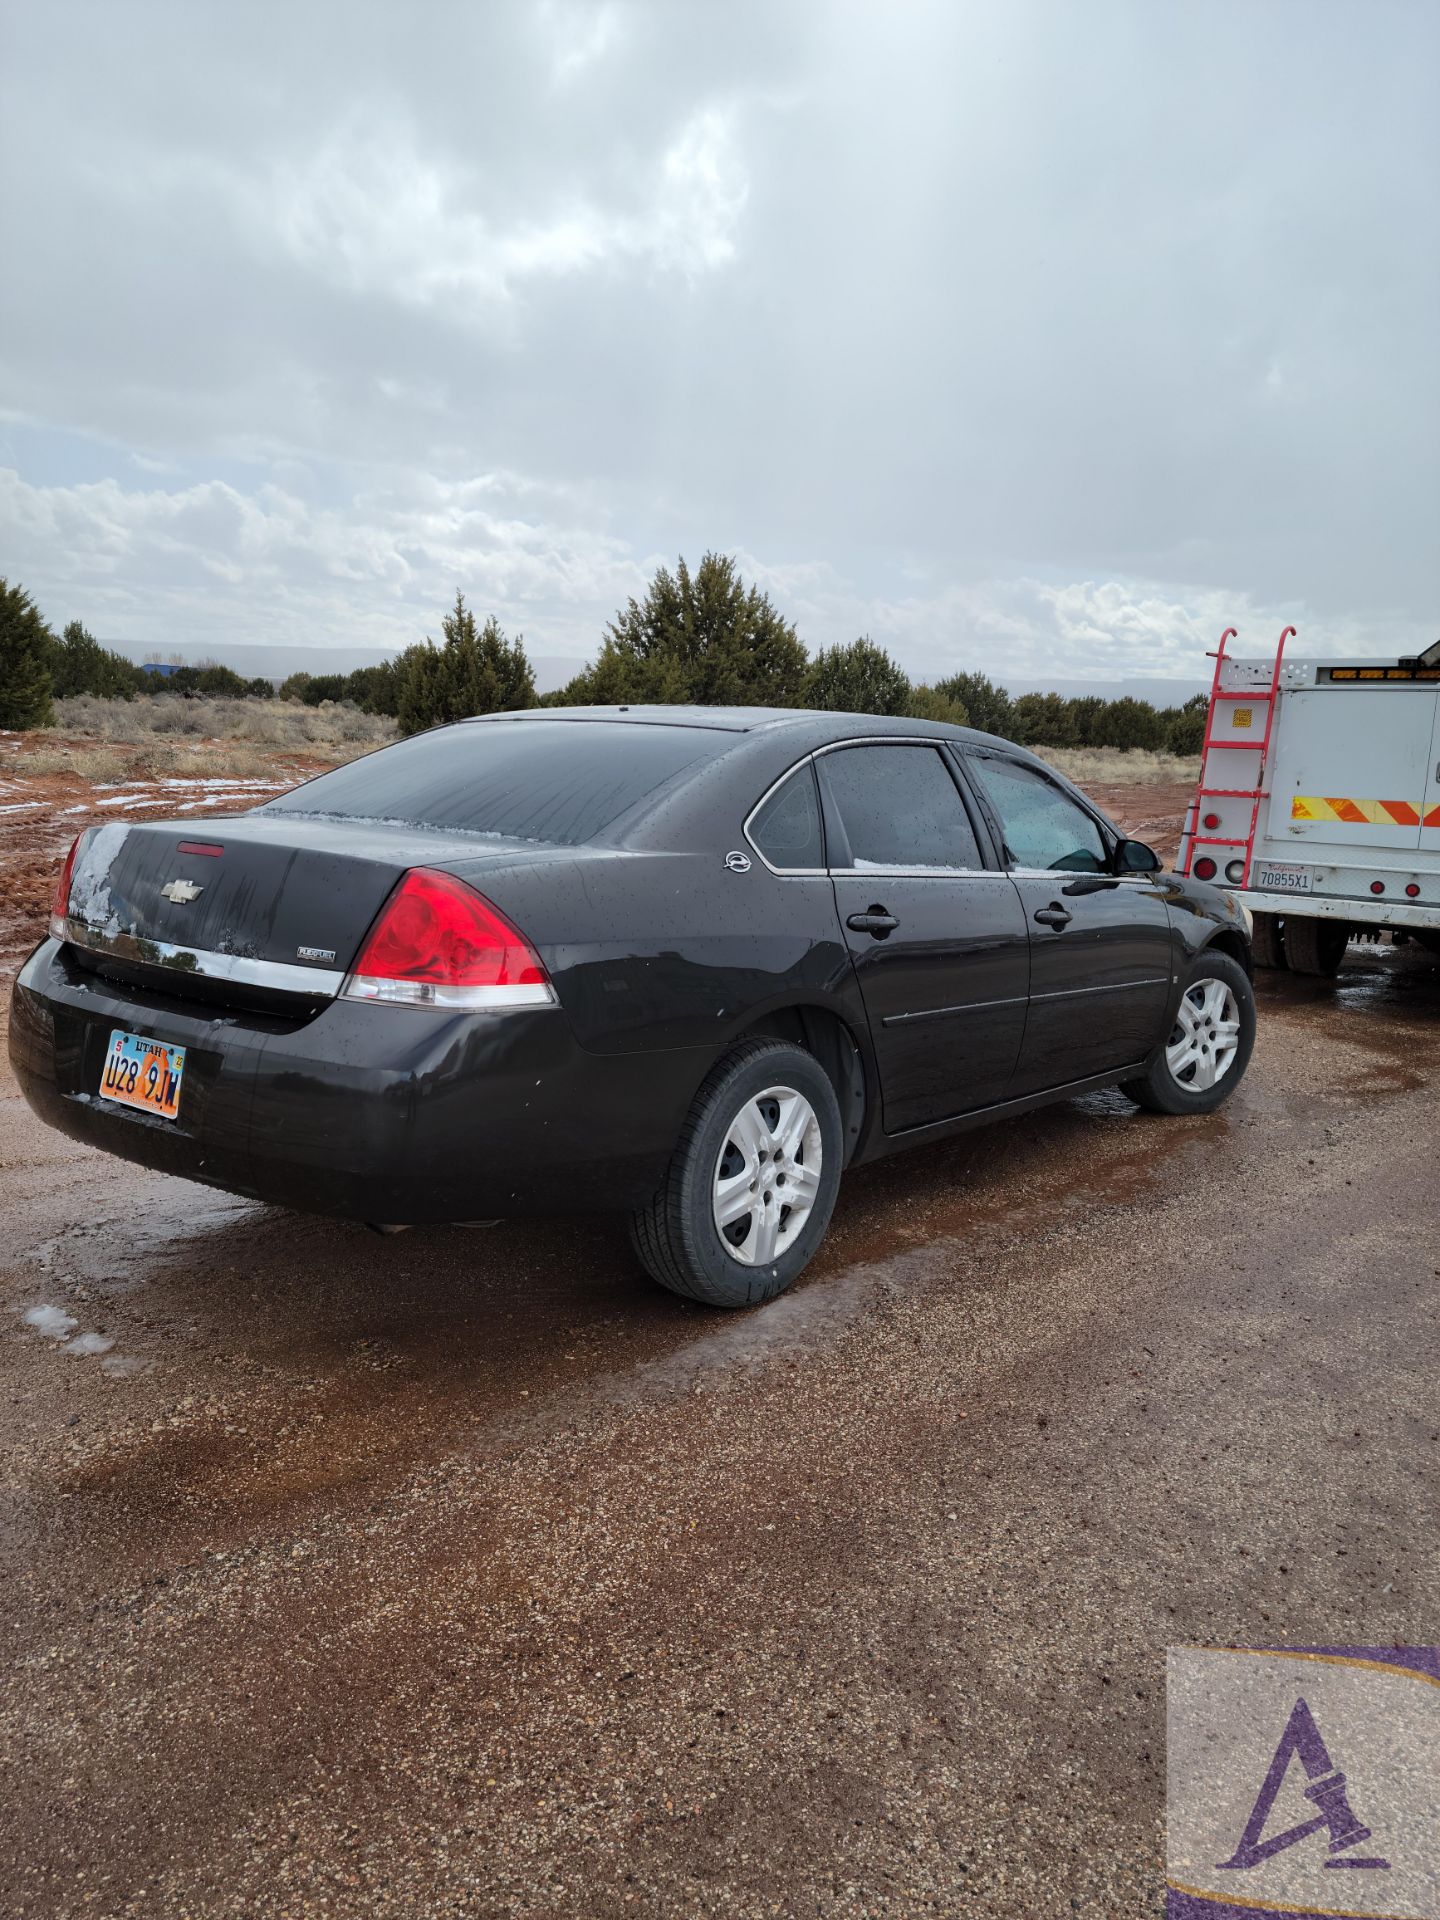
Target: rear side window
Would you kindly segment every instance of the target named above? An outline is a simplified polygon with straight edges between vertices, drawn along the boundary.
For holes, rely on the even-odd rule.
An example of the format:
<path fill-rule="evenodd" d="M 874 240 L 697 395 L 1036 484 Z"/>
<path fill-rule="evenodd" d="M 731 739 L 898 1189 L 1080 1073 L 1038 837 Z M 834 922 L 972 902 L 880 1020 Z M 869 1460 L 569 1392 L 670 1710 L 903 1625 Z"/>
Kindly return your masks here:
<path fill-rule="evenodd" d="M 931 746 L 872 746 L 845 748 L 822 756 L 821 771 L 849 841 L 850 865 L 857 869 L 880 867 L 922 868 L 937 871 L 982 868 L 984 863 L 957 787 L 938 751 Z M 831 866 L 841 864 L 832 853 Z"/>
<path fill-rule="evenodd" d="M 389 821 L 579 846 L 594 838 L 647 795 L 731 742 L 734 736 L 701 728 L 607 722 L 526 721 L 460 724 L 403 741 L 322 776 L 268 805 L 265 812 L 313 814 Z"/>
<path fill-rule="evenodd" d="M 824 845 L 814 767 L 808 763 L 791 774 L 759 808 L 747 829 L 752 843 L 774 869 L 783 870 L 824 868 Z"/>
<path fill-rule="evenodd" d="M 1025 868 L 1079 872 L 1109 871 L 1106 844 L 1094 819 L 1044 775 L 1026 765 L 1000 757 L 976 754 L 969 757 L 968 766 L 984 789 L 1000 819 L 1011 864 Z"/>

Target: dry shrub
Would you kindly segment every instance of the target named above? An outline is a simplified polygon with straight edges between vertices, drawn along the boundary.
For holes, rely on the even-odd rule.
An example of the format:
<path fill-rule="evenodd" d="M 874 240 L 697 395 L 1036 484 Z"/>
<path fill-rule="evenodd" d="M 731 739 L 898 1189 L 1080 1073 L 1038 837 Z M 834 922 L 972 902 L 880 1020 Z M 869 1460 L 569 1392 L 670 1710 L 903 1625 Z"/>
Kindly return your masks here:
<path fill-rule="evenodd" d="M 1038 755 L 1078 785 L 1159 785 L 1163 784 L 1194 785 L 1199 779 L 1200 757 L 1181 757 L 1166 752 L 1141 749 L 1043 747 L 1034 749 Z"/>
<path fill-rule="evenodd" d="M 147 695 L 128 702 L 81 695 L 55 701 L 55 732 L 105 743 L 150 747 L 159 742 L 245 743 L 257 747 L 288 749 L 318 757 L 345 758 L 398 737 L 395 721 L 366 713 L 350 705 L 326 703 L 314 708 L 288 701 Z"/>

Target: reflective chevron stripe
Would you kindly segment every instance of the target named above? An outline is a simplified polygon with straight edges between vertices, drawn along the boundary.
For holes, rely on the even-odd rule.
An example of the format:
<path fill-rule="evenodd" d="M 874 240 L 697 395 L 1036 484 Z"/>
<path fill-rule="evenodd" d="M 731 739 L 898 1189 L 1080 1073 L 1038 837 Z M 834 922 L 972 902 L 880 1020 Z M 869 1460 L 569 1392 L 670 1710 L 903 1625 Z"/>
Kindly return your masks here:
<path fill-rule="evenodd" d="M 1420 807 L 1408 801 L 1296 795 L 1292 800 L 1291 811 L 1293 820 L 1333 821 L 1349 824 L 1419 826 L 1423 822 Z M 1440 824 L 1440 806 L 1426 812 L 1424 825 Z"/>

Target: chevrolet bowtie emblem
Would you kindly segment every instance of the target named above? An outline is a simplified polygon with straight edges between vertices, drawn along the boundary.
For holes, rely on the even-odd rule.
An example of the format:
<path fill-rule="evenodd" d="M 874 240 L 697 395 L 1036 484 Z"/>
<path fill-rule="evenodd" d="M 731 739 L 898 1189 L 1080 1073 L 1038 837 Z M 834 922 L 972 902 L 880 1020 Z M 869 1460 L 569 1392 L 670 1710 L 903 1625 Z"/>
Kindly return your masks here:
<path fill-rule="evenodd" d="M 175 904 L 188 904 L 194 901 L 204 889 L 200 886 L 183 879 L 175 879 L 159 890 L 165 898 Z"/>

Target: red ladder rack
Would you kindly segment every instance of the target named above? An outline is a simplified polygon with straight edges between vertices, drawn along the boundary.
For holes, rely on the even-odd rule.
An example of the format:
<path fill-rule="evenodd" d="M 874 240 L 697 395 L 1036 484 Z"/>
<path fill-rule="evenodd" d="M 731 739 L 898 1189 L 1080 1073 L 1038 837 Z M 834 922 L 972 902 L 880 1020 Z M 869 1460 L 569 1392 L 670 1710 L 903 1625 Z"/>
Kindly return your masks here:
<path fill-rule="evenodd" d="M 1226 659 L 1226 644 L 1238 631 L 1227 627 L 1214 654 L 1215 667 L 1202 752 L 1201 781 L 1194 800 L 1183 873 L 1191 874 L 1196 847 L 1244 848 L 1241 886 L 1248 885 L 1261 801 L 1269 796 L 1265 781 L 1286 641 L 1297 633 L 1293 626 L 1287 626 L 1280 635 L 1268 690 L 1223 691 L 1220 683 Z M 1247 799 L 1251 802 L 1249 827 L 1245 839 L 1216 837 L 1197 831 L 1203 824 L 1204 801 L 1210 799 Z M 1233 788 L 1208 785 L 1210 751 L 1236 750 L 1259 755 L 1259 765 L 1254 788 Z M 1223 703 L 1243 701 L 1253 706 L 1265 703 L 1266 719 L 1263 733 L 1258 742 L 1215 737 L 1216 720 Z"/>

